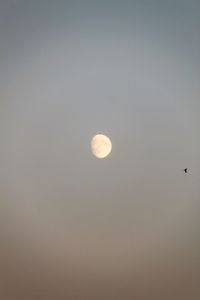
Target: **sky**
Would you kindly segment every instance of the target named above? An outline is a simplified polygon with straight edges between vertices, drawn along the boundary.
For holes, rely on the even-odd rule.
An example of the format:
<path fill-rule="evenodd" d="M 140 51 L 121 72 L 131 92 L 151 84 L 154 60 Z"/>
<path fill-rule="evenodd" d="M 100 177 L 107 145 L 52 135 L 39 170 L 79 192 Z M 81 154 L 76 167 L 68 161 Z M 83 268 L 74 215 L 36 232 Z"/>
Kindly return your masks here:
<path fill-rule="evenodd" d="M 153 1 L 124 1 L 0 0 L 0 267 L 0 298 L 7 300 L 22 300 L 81 299 L 106 300 L 153 299 L 170 300 L 199 299 L 200 255 L 199 219 L 200 205 L 200 137 L 200 2 L 195 0 Z M 106 159 L 98 159 L 91 154 L 90 144 L 92 137 L 99 132 L 108 135 L 112 142 L 112 152 Z M 188 174 L 182 172 L 187 166 Z"/>

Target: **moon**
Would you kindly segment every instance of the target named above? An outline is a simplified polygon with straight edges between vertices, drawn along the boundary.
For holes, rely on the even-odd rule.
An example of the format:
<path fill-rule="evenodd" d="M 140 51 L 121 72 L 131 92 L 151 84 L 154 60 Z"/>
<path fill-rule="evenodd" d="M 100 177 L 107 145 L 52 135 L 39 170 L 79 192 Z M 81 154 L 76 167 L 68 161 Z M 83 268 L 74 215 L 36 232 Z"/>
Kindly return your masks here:
<path fill-rule="evenodd" d="M 93 154 L 98 158 L 104 158 L 108 156 L 111 152 L 112 148 L 112 144 L 110 139 L 105 135 L 101 134 L 98 134 L 94 136 L 91 141 L 91 149 Z"/>

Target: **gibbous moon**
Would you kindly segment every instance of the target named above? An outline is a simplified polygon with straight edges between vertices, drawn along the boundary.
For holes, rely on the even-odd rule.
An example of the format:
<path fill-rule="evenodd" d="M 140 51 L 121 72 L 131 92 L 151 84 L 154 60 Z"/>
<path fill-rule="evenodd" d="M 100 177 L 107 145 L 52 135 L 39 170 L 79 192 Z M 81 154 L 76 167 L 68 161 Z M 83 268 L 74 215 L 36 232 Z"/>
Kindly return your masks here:
<path fill-rule="evenodd" d="M 104 158 L 110 154 L 112 149 L 112 144 L 110 139 L 106 136 L 102 134 L 97 134 L 92 138 L 91 145 L 91 149 L 94 155 L 98 158 Z"/>

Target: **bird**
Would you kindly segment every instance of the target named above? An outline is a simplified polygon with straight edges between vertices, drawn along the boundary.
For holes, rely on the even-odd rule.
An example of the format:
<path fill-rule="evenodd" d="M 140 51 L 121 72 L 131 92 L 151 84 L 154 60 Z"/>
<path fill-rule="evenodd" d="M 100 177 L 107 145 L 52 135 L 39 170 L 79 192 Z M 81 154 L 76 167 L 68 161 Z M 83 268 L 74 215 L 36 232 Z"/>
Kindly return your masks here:
<path fill-rule="evenodd" d="M 188 169 L 186 167 L 184 170 L 185 173 L 188 173 Z"/>

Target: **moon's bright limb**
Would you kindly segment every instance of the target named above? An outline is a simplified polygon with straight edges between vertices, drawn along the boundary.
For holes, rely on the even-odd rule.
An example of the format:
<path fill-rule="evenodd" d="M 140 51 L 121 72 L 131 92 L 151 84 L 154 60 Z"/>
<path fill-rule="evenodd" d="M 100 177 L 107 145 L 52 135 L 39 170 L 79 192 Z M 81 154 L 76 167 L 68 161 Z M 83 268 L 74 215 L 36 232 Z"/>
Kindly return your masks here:
<path fill-rule="evenodd" d="M 110 154 L 112 149 L 112 144 L 110 139 L 106 136 L 102 134 L 97 134 L 92 138 L 91 145 L 91 149 L 94 155 L 98 158 L 104 158 Z"/>

